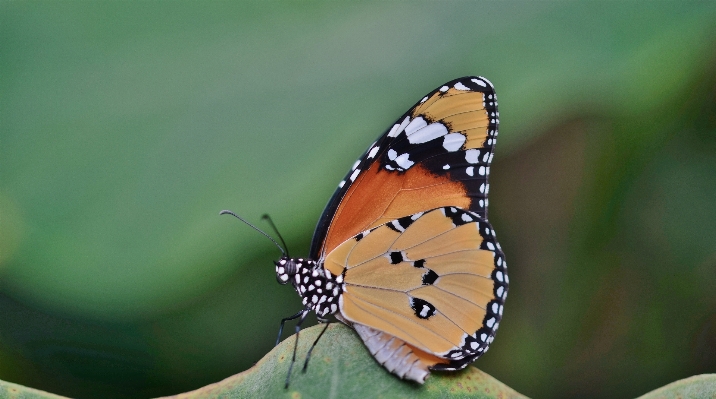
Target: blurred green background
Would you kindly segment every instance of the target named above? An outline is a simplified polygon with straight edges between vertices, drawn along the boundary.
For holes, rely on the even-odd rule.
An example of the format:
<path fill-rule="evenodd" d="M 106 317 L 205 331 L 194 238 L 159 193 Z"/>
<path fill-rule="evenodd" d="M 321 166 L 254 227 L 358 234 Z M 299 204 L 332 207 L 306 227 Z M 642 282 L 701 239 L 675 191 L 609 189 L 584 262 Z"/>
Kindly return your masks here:
<path fill-rule="evenodd" d="M 79 398 L 128 398 L 175 394 L 211 383 L 248 368 L 272 348 L 279 320 L 301 308 L 296 293 L 276 283 L 272 262 L 280 254 L 268 240 L 218 210 L 229 208 L 258 223 L 261 213 L 270 212 L 295 255 L 306 254 L 315 223 L 339 180 L 371 142 L 416 100 L 445 81 L 474 73 L 494 82 L 500 99 L 501 133 L 493 170 L 490 216 L 509 260 L 512 285 L 503 323 L 492 350 L 474 364 L 523 394 L 538 398 L 629 398 L 687 376 L 716 370 L 716 2 L 399 2 L 348 4 L 325 3 L 71 2 L 0 2 L 0 379 Z"/>

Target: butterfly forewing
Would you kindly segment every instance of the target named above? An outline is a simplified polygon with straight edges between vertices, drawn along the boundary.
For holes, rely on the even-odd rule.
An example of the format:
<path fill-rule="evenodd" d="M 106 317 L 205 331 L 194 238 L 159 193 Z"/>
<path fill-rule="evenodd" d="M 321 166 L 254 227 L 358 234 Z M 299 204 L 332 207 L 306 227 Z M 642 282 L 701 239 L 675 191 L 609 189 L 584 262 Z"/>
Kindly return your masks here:
<path fill-rule="evenodd" d="M 482 77 L 466 77 L 451 81 L 429 93 L 402 116 L 367 150 L 340 184 L 327 206 L 318 224 L 312 242 L 311 257 L 315 259 L 323 258 L 340 244 L 361 231 L 370 229 L 392 220 L 442 206 L 453 206 L 472 211 L 484 218 L 487 218 L 487 180 L 499 122 L 496 97 L 491 83 Z"/>

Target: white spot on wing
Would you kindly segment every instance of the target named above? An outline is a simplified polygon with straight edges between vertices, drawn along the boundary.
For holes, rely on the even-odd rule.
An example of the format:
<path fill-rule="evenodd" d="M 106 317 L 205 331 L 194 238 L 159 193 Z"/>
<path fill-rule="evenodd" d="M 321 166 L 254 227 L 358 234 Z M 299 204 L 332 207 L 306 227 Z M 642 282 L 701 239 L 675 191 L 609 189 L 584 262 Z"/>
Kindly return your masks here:
<path fill-rule="evenodd" d="M 448 132 L 447 128 L 443 124 L 439 123 L 433 123 L 414 132 L 408 136 L 408 141 L 412 144 L 419 144 L 428 142 L 435 139 L 439 137 L 445 136 Z M 407 127 L 406 130 L 407 133 Z"/>
<path fill-rule="evenodd" d="M 408 153 L 404 153 L 396 158 L 395 161 L 398 165 L 404 169 L 409 169 L 414 163 L 413 161 L 409 160 L 409 155 Z"/>
<path fill-rule="evenodd" d="M 390 133 L 388 133 L 388 137 L 394 137 L 400 134 L 410 122 L 410 117 L 406 116 L 400 124 L 400 126 L 397 125 L 393 126 L 393 129 L 390 129 Z"/>
<path fill-rule="evenodd" d="M 443 146 L 447 151 L 452 152 L 458 151 L 462 146 L 466 140 L 465 136 L 459 133 L 451 133 L 444 136 Z"/>
<path fill-rule="evenodd" d="M 479 152 L 478 150 L 474 149 L 470 149 L 465 152 L 465 158 L 468 163 L 474 164 L 478 162 Z"/>
<path fill-rule="evenodd" d="M 394 125 L 394 126 L 391 130 L 388 135 L 388 137 L 395 137 L 402 132 L 405 128 L 410 122 L 410 118 L 411 117 L 407 116 L 400 125 Z"/>
<path fill-rule="evenodd" d="M 397 152 L 393 149 L 390 149 L 388 152 L 388 157 L 391 161 L 395 160 L 397 156 Z"/>
<path fill-rule="evenodd" d="M 466 90 L 470 90 L 469 88 L 464 85 L 460 82 L 459 82 L 454 85 L 454 87 L 455 89 L 464 91 Z"/>
<path fill-rule="evenodd" d="M 467 167 L 466 170 L 467 175 L 472 176 L 473 176 L 474 172 L 474 167 L 470 166 L 471 167 Z"/>
<path fill-rule="evenodd" d="M 346 181 L 341 181 L 338 186 L 340 188 L 342 188 L 344 186 L 345 182 Z"/>
<path fill-rule="evenodd" d="M 359 174 L 360 173 L 360 169 L 356 169 L 352 174 L 350 177 L 351 182 L 352 181 L 356 181 L 355 180 Z"/>
<path fill-rule="evenodd" d="M 486 83 L 484 81 L 477 79 L 474 78 L 470 80 L 474 81 L 473 82 L 483 87 L 486 87 Z"/>
<path fill-rule="evenodd" d="M 368 155 L 368 158 L 372 158 L 376 155 L 379 150 L 379 147 L 373 147 L 370 151 Z"/>
<path fill-rule="evenodd" d="M 389 137 L 393 137 L 398 136 L 396 135 L 400 133 L 399 132 L 398 130 L 400 126 L 399 124 L 395 124 L 391 129 L 389 132 L 387 136 Z"/>
<path fill-rule="evenodd" d="M 406 126 L 404 130 L 405 130 L 406 135 L 409 136 L 415 132 L 416 131 L 426 126 L 427 126 L 427 122 L 421 117 L 417 117 Z"/>
<path fill-rule="evenodd" d="M 448 91 L 449 87 L 447 86 L 442 86 L 439 90 L 440 92 L 444 92 Z"/>
<path fill-rule="evenodd" d="M 492 83 L 487 79 L 483 77 L 480 77 L 480 79 L 481 79 L 487 83 L 490 87 L 494 87 Z"/>
<path fill-rule="evenodd" d="M 351 170 L 355 170 L 358 166 L 360 164 L 360 160 L 357 160 L 354 164 L 352 168 L 351 169 Z"/>

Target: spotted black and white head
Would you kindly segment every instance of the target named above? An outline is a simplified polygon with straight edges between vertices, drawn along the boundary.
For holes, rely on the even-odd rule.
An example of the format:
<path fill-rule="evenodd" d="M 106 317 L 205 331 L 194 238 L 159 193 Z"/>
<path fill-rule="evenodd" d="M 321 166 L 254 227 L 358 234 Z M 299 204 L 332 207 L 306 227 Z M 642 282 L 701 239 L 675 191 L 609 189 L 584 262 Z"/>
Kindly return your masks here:
<path fill-rule="evenodd" d="M 302 261 L 304 259 L 297 259 L 291 258 L 284 254 L 279 260 L 274 262 L 276 267 L 276 274 L 277 280 L 280 284 L 284 285 L 293 280 L 294 276 L 299 273 L 304 266 Z"/>

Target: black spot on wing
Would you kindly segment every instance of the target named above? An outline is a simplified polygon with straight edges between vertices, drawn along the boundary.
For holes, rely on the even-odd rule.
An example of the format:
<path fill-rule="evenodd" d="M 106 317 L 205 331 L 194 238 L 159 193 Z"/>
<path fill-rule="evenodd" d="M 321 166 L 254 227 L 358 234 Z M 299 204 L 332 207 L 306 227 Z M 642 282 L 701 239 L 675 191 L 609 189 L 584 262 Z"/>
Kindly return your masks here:
<path fill-rule="evenodd" d="M 391 264 L 396 264 L 401 263 L 404 259 L 403 255 L 400 251 L 390 252 L 389 256 L 391 260 Z"/>
<path fill-rule="evenodd" d="M 432 285 L 438 278 L 439 277 L 437 273 L 436 273 L 432 270 L 428 269 L 428 270 L 422 277 L 422 284 L 425 285 Z"/>
<path fill-rule="evenodd" d="M 475 222 L 479 220 L 477 216 L 457 207 L 444 207 L 443 210 L 446 217 L 450 218 L 455 226 L 460 226 L 469 223 Z"/>
<path fill-rule="evenodd" d="M 413 266 L 417 268 L 423 268 L 425 264 L 425 259 L 421 259 L 419 260 L 415 260 L 417 261 L 413 262 Z"/>
<path fill-rule="evenodd" d="M 411 298 L 411 306 L 414 311 L 416 316 L 421 319 L 428 319 L 436 313 L 436 308 L 429 302 L 419 298 Z"/>
<path fill-rule="evenodd" d="M 392 221 L 387 223 L 387 226 L 394 231 L 401 233 L 405 231 L 414 221 L 412 218 L 412 214 Z"/>

